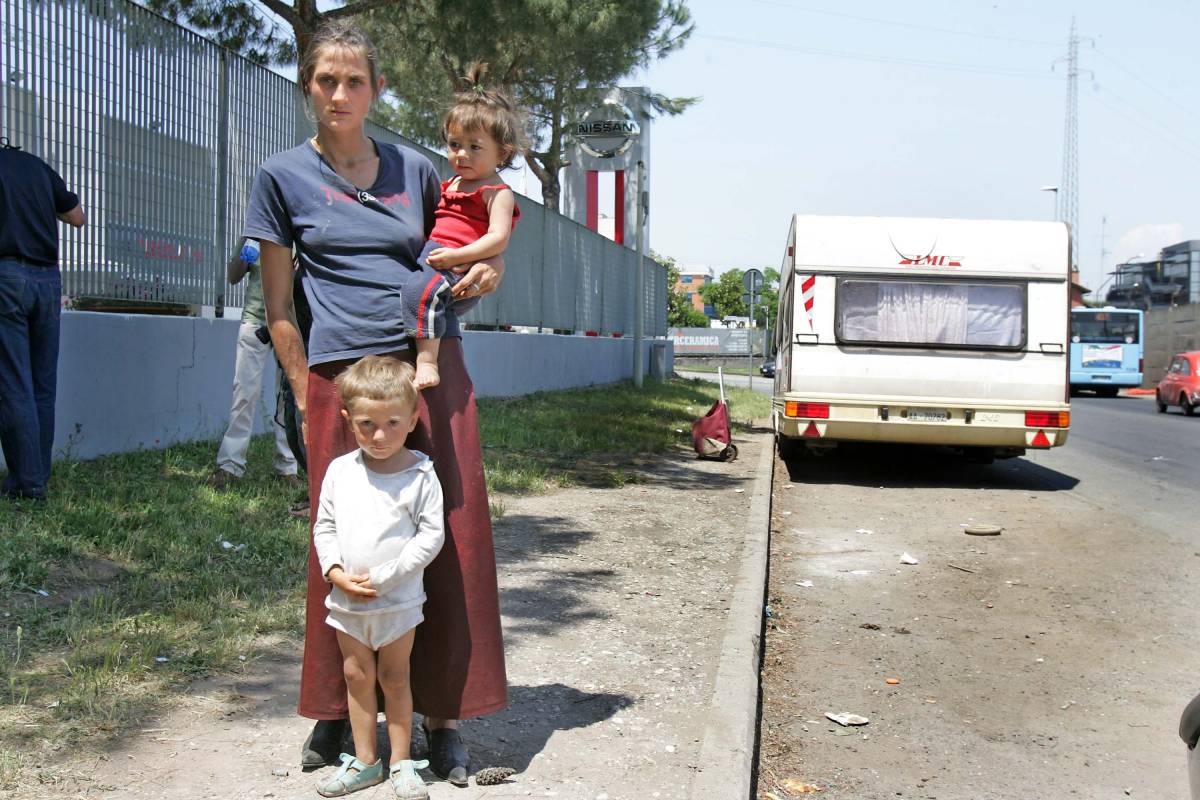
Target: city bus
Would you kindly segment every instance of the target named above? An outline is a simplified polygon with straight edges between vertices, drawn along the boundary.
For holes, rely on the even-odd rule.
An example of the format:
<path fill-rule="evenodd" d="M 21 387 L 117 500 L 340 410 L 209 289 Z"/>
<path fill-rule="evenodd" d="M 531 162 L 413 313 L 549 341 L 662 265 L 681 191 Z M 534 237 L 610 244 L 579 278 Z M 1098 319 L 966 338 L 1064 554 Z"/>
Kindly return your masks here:
<path fill-rule="evenodd" d="M 1131 309 L 1079 307 L 1071 310 L 1070 376 L 1069 380 L 1072 393 L 1082 390 L 1093 390 L 1100 396 L 1115 397 L 1121 387 L 1130 388 L 1140 386 L 1143 380 L 1144 332 L 1144 311 Z"/>

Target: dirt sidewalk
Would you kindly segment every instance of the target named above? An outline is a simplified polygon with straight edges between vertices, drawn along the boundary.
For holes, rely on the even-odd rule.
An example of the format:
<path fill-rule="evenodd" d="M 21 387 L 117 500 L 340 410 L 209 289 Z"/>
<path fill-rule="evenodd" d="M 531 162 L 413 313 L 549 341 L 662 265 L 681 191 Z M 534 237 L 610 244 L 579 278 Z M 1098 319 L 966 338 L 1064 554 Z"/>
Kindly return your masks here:
<path fill-rule="evenodd" d="M 636 481 L 617 488 L 578 488 L 535 497 L 499 498 L 504 510 L 495 528 L 510 687 L 510 709 L 463 725 L 474 768 L 510 766 L 518 773 L 505 785 L 459 789 L 437 781 L 430 786 L 432 798 L 540 797 L 579 798 L 686 798 L 696 775 L 706 734 L 711 737 L 713 695 L 719 672 L 733 594 L 743 570 L 742 549 L 752 497 L 769 495 L 770 470 L 758 475 L 769 435 L 739 436 L 740 459 L 731 464 L 698 460 L 684 450 L 633 465 Z M 333 770 L 304 774 L 295 764 L 309 723 L 294 715 L 299 665 L 298 642 L 271 642 L 247 661 L 241 674 L 222 676 L 193 688 L 166 717 L 149 721 L 117 750 L 83 753 L 52 773 L 61 776 L 48 784 L 18 790 L 16 797 L 151 798 L 313 798 L 315 782 Z M 365 799 L 392 797 L 386 784 L 356 795 Z"/>

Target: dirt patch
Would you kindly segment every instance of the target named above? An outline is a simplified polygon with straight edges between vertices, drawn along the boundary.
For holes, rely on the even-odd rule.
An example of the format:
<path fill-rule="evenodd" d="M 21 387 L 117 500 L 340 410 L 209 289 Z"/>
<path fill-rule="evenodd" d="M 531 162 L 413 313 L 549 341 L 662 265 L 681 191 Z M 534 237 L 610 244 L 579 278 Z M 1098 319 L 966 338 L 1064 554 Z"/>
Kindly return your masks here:
<path fill-rule="evenodd" d="M 742 539 L 760 451 L 771 439 L 762 435 L 738 437 L 741 457 L 734 463 L 699 461 L 683 450 L 662 457 L 608 464 L 634 477 L 616 488 L 577 488 L 534 497 L 498 497 L 505 511 L 495 524 L 510 691 L 510 709 L 463 725 L 474 767 L 512 767 L 519 772 L 504 785 L 460 790 L 437 782 L 430 787 L 434 799 L 517 796 L 683 800 L 696 768 L 733 586 L 739 571 Z M 309 724 L 294 715 L 300 651 L 298 644 L 280 639 L 250 655 L 239 673 L 214 677 L 180 697 L 167 714 L 149 719 L 109 748 L 59 754 L 40 779 L 31 771 L 12 797 L 161 798 L 180 800 L 219 797 L 311 798 L 317 775 L 302 774 L 294 764 Z M 384 785 L 359 795 L 365 798 L 392 796 Z"/>

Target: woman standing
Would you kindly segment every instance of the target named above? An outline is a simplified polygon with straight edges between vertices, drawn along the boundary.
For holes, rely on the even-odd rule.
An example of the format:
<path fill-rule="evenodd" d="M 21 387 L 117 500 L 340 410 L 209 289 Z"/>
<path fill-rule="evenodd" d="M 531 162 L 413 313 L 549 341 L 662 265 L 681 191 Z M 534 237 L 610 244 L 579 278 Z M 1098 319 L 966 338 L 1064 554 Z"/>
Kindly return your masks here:
<path fill-rule="evenodd" d="M 430 161 L 412 150 L 371 140 L 363 131 L 367 112 L 383 87 L 371 42 L 359 29 L 335 22 L 318 31 L 300 65 L 300 84 L 316 118 L 317 135 L 295 148 L 273 156 L 262 165 L 251 194 L 244 235 L 260 240 L 266 310 L 273 340 L 305 421 L 313 510 L 329 461 L 357 447 L 351 430 L 343 423 L 333 378 L 364 355 L 385 353 L 412 360 L 403 324 L 398 275 L 415 266 L 426 245 L 439 195 L 439 180 Z M 468 756 L 456 729 L 458 720 L 497 711 L 508 705 L 494 556 L 472 385 L 464 367 L 458 323 L 448 332 L 439 357 L 440 385 L 422 393 L 421 421 L 406 444 L 432 456 L 446 501 L 446 546 L 426 571 L 426 621 L 417 629 L 410 676 L 415 710 L 426 716 L 432 770 L 442 778 L 465 786 Z M 342 662 L 333 629 L 324 623 L 329 588 L 310 546 L 306 630 L 299 713 L 318 721 L 304 748 L 302 764 L 313 767 L 336 761 L 346 727 L 347 705 Z M 303 285 L 313 316 L 307 355 L 291 314 L 292 248 L 298 255 Z M 473 297 L 496 290 L 504 270 L 500 261 L 473 264 L 454 290 L 457 297 Z"/>

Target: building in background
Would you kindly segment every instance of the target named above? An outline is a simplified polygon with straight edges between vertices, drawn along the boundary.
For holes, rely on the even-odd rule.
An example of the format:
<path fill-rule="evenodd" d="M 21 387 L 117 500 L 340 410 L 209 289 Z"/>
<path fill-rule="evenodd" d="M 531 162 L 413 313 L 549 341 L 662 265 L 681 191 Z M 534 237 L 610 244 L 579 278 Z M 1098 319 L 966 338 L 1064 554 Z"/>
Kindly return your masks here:
<path fill-rule="evenodd" d="M 673 288 L 677 292 L 681 292 L 685 294 L 689 303 L 694 309 L 703 313 L 710 317 L 714 317 L 716 312 L 712 305 L 707 305 L 700 293 L 700 288 L 705 285 L 711 283 L 715 280 L 714 272 L 711 267 L 703 266 L 686 266 L 680 268 L 680 279 Z"/>
<path fill-rule="evenodd" d="M 1082 307 L 1086 305 L 1084 295 L 1088 294 L 1092 291 L 1086 287 L 1081 283 L 1079 270 L 1073 266 L 1071 273 L 1070 302 L 1071 308 Z"/>

